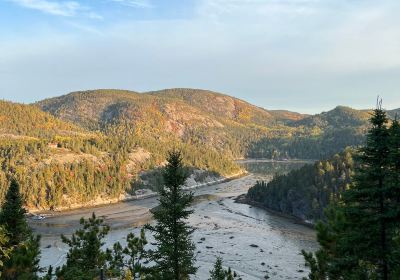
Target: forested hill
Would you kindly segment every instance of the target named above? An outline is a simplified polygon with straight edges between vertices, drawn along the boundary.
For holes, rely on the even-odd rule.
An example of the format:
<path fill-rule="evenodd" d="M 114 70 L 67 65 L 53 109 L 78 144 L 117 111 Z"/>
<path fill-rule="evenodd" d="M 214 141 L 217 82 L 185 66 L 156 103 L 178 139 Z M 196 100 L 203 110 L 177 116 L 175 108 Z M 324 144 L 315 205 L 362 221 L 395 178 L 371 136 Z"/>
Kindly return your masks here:
<path fill-rule="evenodd" d="M 309 159 L 326 158 L 333 155 L 348 146 L 357 146 L 363 142 L 363 132 L 367 129 L 369 114 L 365 111 L 359 111 L 346 107 L 340 106 L 328 112 L 312 116 L 281 110 L 266 110 L 230 96 L 210 91 L 194 89 L 168 89 L 153 92 L 141 93 L 119 90 L 96 90 L 72 93 L 59 97 L 48 99 L 37 103 L 36 105 L 57 117 L 90 129 L 103 130 L 111 125 L 125 123 L 133 129 L 137 135 L 142 135 L 147 138 L 175 138 L 183 142 L 204 145 L 213 150 L 225 153 L 232 158 L 248 157 L 261 158 L 300 158 Z"/>
<path fill-rule="evenodd" d="M 223 94 L 205 90 L 191 89 L 168 89 L 157 91 L 142 93 L 120 90 L 98 90 L 75 92 L 59 97 L 47 99 L 36 103 L 39 107 L 62 119 L 69 120 L 86 127 L 99 127 L 122 118 L 128 118 L 135 121 L 146 118 L 145 111 L 151 110 L 158 113 L 168 122 L 182 125 L 195 124 L 199 125 L 198 121 L 203 120 L 203 125 L 211 127 L 231 122 L 239 124 L 264 126 L 281 121 L 297 120 L 307 116 L 297 113 L 289 112 L 285 114 L 280 111 L 268 111 L 236 98 Z"/>
<path fill-rule="evenodd" d="M 354 164 L 352 156 L 354 152 L 350 149 L 346 149 L 343 153 L 338 154 L 328 160 L 318 161 L 314 164 L 308 164 L 297 170 L 294 170 L 285 175 L 277 175 L 270 183 L 259 182 L 254 186 L 250 188 L 247 195 L 248 199 L 259 203 L 267 208 L 297 217 L 304 220 L 316 221 L 324 218 L 323 211 L 329 203 L 338 199 L 340 193 L 349 187 L 354 170 Z"/>
<path fill-rule="evenodd" d="M 125 123 L 109 126 L 101 131 L 90 130 L 57 118 L 50 114 L 42 111 L 37 106 L 25 105 L 2 101 L 0 107 L 0 202 L 4 198 L 11 177 L 15 177 L 19 182 L 26 205 L 30 208 L 54 209 L 117 198 L 135 190 L 136 186 L 141 185 L 143 171 L 153 170 L 161 166 L 165 160 L 167 152 L 175 148 L 181 150 L 185 164 L 195 170 L 197 175 L 205 177 L 209 174 L 227 175 L 237 173 L 240 168 L 233 162 L 231 157 L 207 148 L 203 145 L 196 145 L 192 143 L 179 141 L 175 138 L 168 135 L 139 133 Z M 157 174 L 151 177 L 147 174 L 146 180 L 152 179 L 157 183 Z M 153 189 L 158 186 L 153 184 Z"/>

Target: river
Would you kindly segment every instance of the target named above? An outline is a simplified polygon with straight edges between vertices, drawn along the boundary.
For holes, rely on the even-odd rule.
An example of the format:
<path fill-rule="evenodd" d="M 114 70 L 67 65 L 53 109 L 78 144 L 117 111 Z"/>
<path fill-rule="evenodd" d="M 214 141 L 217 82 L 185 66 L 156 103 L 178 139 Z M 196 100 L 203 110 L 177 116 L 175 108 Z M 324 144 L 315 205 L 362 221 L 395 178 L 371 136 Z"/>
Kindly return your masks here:
<path fill-rule="evenodd" d="M 317 247 L 314 231 L 292 220 L 249 205 L 235 203 L 234 198 L 244 193 L 258 180 L 270 180 L 273 174 L 287 172 L 292 169 L 301 167 L 304 162 L 293 162 L 248 161 L 240 163 L 250 172 L 248 176 L 212 186 L 203 187 L 194 191 L 196 198 L 193 206 L 194 212 L 188 222 L 197 229 L 192 236 L 196 246 L 198 273 L 193 279 L 208 279 L 209 272 L 217 256 L 221 256 L 224 261 L 224 266 L 230 267 L 241 275 L 245 280 L 262 279 L 267 275 L 272 279 L 300 279 L 307 275 L 307 270 L 304 266 L 304 261 L 300 253 L 302 249 L 314 251 Z M 119 241 L 124 244 L 126 235 L 130 232 L 138 233 L 140 226 L 151 221 L 151 215 L 149 210 L 157 205 L 157 198 L 149 198 L 144 200 L 126 202 L 87 209 L 80 209 L 59 213 L 40 221 L 29 221 L 35 232 L 42 234 L 42 254 L 41 265 L 46 267 L 50 265 L 57 266 L 63 263 L 68 249 L 61 241 L 59 237 L 61 233 L 68 235 L 78 228 L 80 217 L 89 217 L 93 211 L 98 216 L 103 217 L 106 223 L 111 226 L 111 231 L 104 243 L 110 247 L 114 242 Z"/>

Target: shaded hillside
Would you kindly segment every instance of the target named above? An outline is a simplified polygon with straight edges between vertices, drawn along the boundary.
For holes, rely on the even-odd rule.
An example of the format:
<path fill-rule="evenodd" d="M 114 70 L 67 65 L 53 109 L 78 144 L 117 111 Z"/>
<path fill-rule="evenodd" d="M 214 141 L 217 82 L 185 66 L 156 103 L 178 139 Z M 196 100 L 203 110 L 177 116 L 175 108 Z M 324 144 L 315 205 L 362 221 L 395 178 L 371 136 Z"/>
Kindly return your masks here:
<path fill-rule="evenodd" d="M 354 165 L 352 157 L 353 151 L 347 148 L 343 153 L 339 154 L 328 160 L 319 161 L 314 164 L 308 164 L 297 170 L 294 170 L 285 175 L 277 175 L 270 183 L 259 182 L 254 186 L 249 189 L 247 197 L 251 200 L 259 203 L 267 208 L 283 213 L 292 215 L 304 220 L 310 220 L 315 221 L 324 218 L 323 209 L 333 200 L 337 200 L 339 196 L 340 192 L 348 188 L 351 182 L 351 177 L 354 171 Z"/>

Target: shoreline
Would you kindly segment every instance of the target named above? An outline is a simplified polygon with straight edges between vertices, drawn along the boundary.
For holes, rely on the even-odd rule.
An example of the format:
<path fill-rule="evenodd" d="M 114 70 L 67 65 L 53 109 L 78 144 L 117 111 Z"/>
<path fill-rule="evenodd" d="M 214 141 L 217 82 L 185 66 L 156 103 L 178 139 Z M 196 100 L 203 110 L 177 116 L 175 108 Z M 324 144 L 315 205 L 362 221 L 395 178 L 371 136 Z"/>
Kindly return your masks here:
<path fill-rule="evenodd" d="M 244 204 L 245 204 L 262 209 L 268 212 L 273 215 L 288 219 L 295 223 L 296 224 L 302 225 L 312 229 L 315 229 L 315 224 L 309 223 L 302 219 L 293 215 L 289 214 L 288 214 L 274 210 L 267 207 L 258 202 L 248 199 L 247 200 L 246 194 L 243 194 L 238 196 L 234 199 L 235 203 Z"/>
<path fill-rule="evenodd" d="M 235 160 L 235 162 L 240 164 L 249 163 L 290 163 L 313 163 L 318 160 L 310 159 L 286 159 L 288 160 L 283 159 L 273 160 L 275 159 L 261 158 L 252 158 L 248 159 L 239 159 Z"/>
<path fill-rule="evenodd" d="M 149 194 L 139 195 L 132 195 L 122 198 L 113 198 L 107 199 L 98 203 L 94 202 L 85 204 L 78 204 L 73 206 L 65 207 L 61 207 L 55 210 L 28 209 L 27 210 L 29 215 L 33 217 L 42 216 L 53 216 L 58 214 L 62 215 L 72 211 L 88 209 L 93 209 L 110 205 L 126 202 L 133 201 L 137 201 L 144 200 L 150 198 L 158 197 L 158 193 L 154 192 Z M 245 177 L 252 175 L 245 170 L 238 173 L 210 182 L 198 184 L 191 186 L 185 187 L 184 190 L 187 191 L 193 190 L 204 187 L 216 185 Z"/>

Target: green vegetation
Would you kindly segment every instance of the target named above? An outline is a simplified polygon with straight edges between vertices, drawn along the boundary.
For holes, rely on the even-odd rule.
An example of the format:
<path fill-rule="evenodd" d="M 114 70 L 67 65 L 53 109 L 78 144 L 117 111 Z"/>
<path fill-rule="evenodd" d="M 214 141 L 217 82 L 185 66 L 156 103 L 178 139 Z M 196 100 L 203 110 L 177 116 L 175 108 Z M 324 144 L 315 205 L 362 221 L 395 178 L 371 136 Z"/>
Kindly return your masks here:
<path fill-rule="evenodd" d="M 156 264 L 154 268 L 160 275 L 161 279 L 165 279 L 186 280 L 198 270 L 194 265 L 195 258 L 194 253 L 195 246 L 191 239 L 191 235 L 194 229 L 187 224 L 186 220 L 193 211 L 188 209 L 193 201 L 193 194 L 184 192 L 182 188 L 187 176 L 182 163 L 181 153 L 175 151 L 170 153 L 164 173 L 164 179 L 165 187 L 160 190 L 159 206 L 152 212 L 156 223 L 155 225 L 149 225 L 145 227 L 153 233 L 157 249 L 150 252 L 150 259 Z"/>
<path fill-rule="evenodd" d="M 218 257 L 214 265 L 213 271 L 212 269 L 210 272 L 210 276 L 209 280 L 232 280 L 236 279 L 240 280 L 241 278 L 234 272 L 229 268 L 226 271 L 222 266 L 222 258 Z"/>
<path fill-rule="evenodd" d="M 15 180 L 11 180 L 11 182 L 1 209 L 0 216 L 0 224 L 3 228 L 2 237 L 2 249 L 1 262 L 3 266 L 0 279 L 9 280 L 19 279 L 24 280 L 31 280 L 38 279 L 37 274 L 40 270 L 39 266 L 40 248 L 40 236 L 34 236 L 26 221 L 25 215 L 26 211 L 23 209 L 22 200 L 19 191 L 19 185 Z"/>
<path fill-rule="evenodd" d="M 400 275 L 400 245 L 399 241 L 400 235 L 400 209 L 399 198 L 400 190 L 398 169 L 399 163 L 400 131 L 398 121 L 394 121 L 389 128 L 386 113 L 379 107 L 371 119 L 372 128 L 368 132 L 366 145 L 360 149 L 356 158 L 358 163 L 352 182 L 351 187 L 343 191 L 338 202 L 331 205 L 326 211 L 327 223 L 319 223 L 317 226 L 318 240 L 322 248 L 314 254 L 303 252 L 306 262 L 311 268 L 309 279 L 399 279 Z"/>
<path fill-rule="evenodd" d="M 247 196 L 249 199 L 259 203 L 263 206 L 273 210 L 292 215 L 305 220 L 311 220 L 316 221 L 324 218 L 324 210 L 329 204 L 338 200 L 341 192 L 345 190 L 349 187 L 354 169 L 354 164 L 352 156 L 354 152 L 350 149 L 346 149 L 345 151 L 328 160 L 319 161 L 313 164 L 308 164 L 299 169 L 290 171 L 287 175 L 276 175 L 268 184 L 264 182 L 259 182 L 249 190 Z"/>

